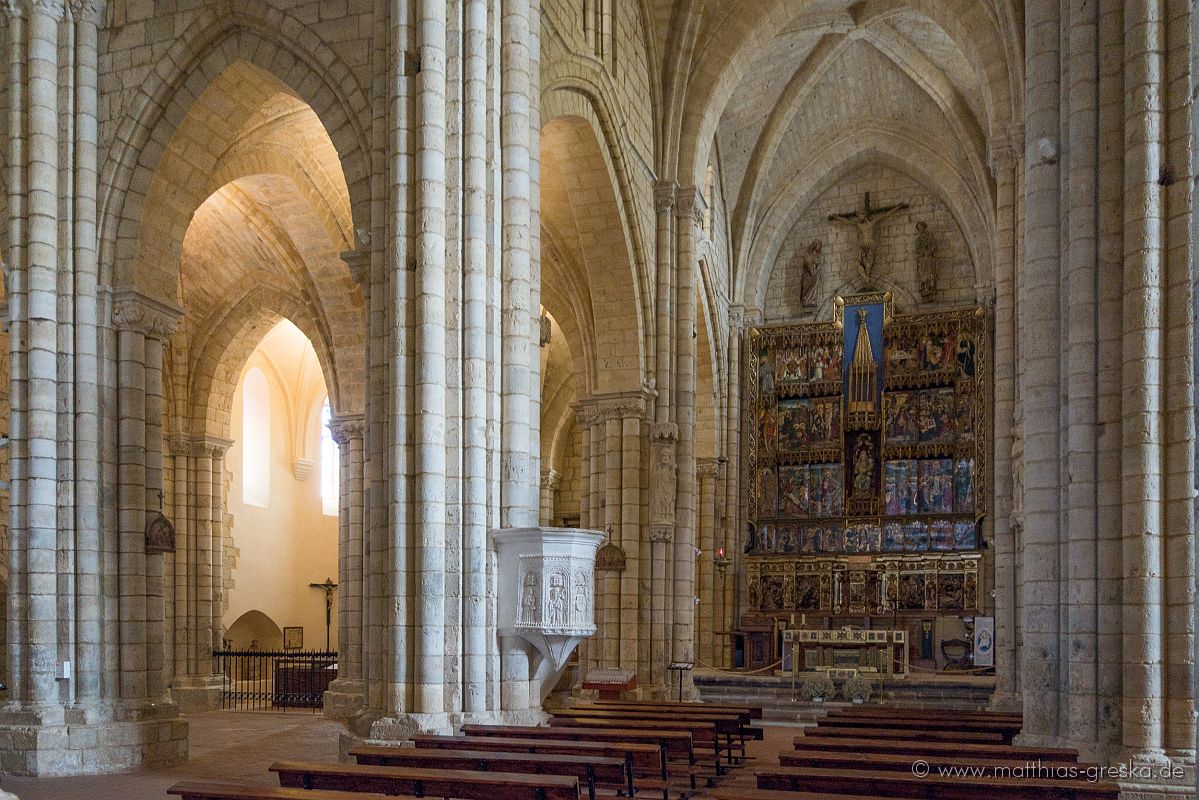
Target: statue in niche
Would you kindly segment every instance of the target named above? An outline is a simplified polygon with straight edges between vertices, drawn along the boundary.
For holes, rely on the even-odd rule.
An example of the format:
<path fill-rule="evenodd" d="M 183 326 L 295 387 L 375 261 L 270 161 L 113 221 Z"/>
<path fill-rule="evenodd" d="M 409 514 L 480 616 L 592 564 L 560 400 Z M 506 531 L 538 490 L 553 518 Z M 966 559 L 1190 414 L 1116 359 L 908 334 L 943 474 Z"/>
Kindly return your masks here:
<path fill-rule="evenodd" d="M 926 302 L 934 300 L 937 292 L 937 272 L 936 255 L 937 241 L 935 235 L 929 230 L 927 222 L 921 221 L 916 224 L 916 236 L 914 248 L 920 295 Z"/>
<path fill-rule="evenodd" d="M 853 492 L 855 497 L 871 497 L 874 493 L 874 447 L 869 435 L 863 434 L 858 437 L 854 451 L 854 465 Z"/>
<path fill-rule="evenodd" d="M 677 488 L 677 470 L 672 446 L 665 446 L 660 449 L 658 460 L 655 465 L 653 507 L 655 523 L 669 524 L 674 522 L 676 494 Z"/>
<path fill-rule="evenodd" d="M 816 292 L 822 261 L 822 249 L 823 245 L 821 239 L 814 239 L 808 246 L 800 258 L 800 298 L 802 306 L 806 308 L 814 307 L 816 302 Z"/>
<path fill-rule="evenodd" d="M 567 592 L 565 575 L 559 572 L 551 573 L 547 602 L 547 617 L 546 624 L 551 627 L 565 627 L 568 621 L 567 600 Z"/>
<path fill-rule="evenodd" d="M 909 207 L 905 201 L 894 205 L 875 208 L 870 205 L 870 193 L 866 192 L 863 208 L 827 216 L 829 221 L 849 225 L 857 229 L 859 241 L 858 271 L 867 289 L 873 285 L 873 272 L 877 255 L 877 245 L 875 237 L 875 228 L 881 222 L 899 211 Z"/>

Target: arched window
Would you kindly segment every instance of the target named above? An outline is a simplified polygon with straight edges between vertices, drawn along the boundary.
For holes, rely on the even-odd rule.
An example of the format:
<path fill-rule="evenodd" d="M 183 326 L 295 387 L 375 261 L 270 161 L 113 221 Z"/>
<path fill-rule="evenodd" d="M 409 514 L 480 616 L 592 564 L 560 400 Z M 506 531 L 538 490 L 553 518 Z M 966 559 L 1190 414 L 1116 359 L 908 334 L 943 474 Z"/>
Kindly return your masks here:
<path fill-rule="evenodd" d="M 323 513 L 335 517 L 339 512 L 339 448 L 332 436 L 330 426 L 332 422 L 330 402 L 326 397 L 321 413 L 321 445 L 320 449 L 321 493 Z"/>
<path fill-rule="evenodd" d="M 259 368 L 251 368 L 244 377 L 242 404 L 242 486 L 244 503 L 266 508 L 269 504 L 270 494 L 270 447 L 271 443 L 270 392 L 266 377 Z"/>

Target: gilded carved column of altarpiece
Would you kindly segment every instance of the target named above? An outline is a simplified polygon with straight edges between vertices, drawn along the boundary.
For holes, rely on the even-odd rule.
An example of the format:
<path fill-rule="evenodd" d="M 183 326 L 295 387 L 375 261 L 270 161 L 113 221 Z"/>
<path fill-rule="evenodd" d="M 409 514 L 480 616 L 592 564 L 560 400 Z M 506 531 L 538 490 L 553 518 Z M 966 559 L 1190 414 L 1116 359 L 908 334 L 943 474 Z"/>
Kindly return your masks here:
<path fill-rule="evenodd" d="M 987 391 L 986 317 L 981 308 L 895 316 L 890 293 L 871 293 L 836 299 L 831 322 L 755 328 L 750 331 L 746 384 L 748 520 L 744 543 L 749 616 L 804 614 L 925 615 L 930 612 L 971 613 L 978 610 L 981 556 L 981 522 L 986 511 Z"/>

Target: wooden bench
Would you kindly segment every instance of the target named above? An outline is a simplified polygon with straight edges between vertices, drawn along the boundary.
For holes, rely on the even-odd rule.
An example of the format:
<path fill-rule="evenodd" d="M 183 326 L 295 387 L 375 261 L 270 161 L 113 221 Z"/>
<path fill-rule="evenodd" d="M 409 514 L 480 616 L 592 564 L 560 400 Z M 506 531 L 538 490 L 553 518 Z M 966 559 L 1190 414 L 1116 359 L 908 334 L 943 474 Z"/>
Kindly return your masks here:
<path fill-rule="evenodd" d="M 873 795 L 867 796 L 859 795 L 833 794 L 821 792 L 768 790 L 744 787 L 730 787 L 714 789 L 713 798 L 717 800 L 891 800 L 892 795 Z"/>
<path fill-rule="evenodd" d="M 588 800 L 595 800 L 597 785 L 622 789 L 629 788 L 631 784 L 624 759 L 597 756 L 538 754 L 485 751 L 433 750 L 396 747 L 359 747 L 351 751 L 358 764 L 366 765 L 400 767 L 422 767 L 432 769 L 548 775 L 572 775 L 587 788 Z"/>
<path fill-rule="evenodd" d="M 976 777 L 937 774 L 935 770 L 924 776 L 918 776 L 908 772 L 831 769 L 787 768 L 760 769 L 757 774 L 758 789 L 836 793 L 883 797 L 947 800 L 1071 800 L 1118 800 L 1120 787 L 1111 783 L 1092 783 L 1085 780 L 1059 780 L 1047 778 L 1005 778 L 988 775 Z"/>
<path fill-rule="evenodd" d="M 720 737 L 724 736 L 725 744 L 723 749 L 727 757 L 726 767 L 737 766 L 733 756 L 735 739 L 739 746 L 741 758 L 745 757 L 745 743 L 748 738 L 761 739 L 763 735 L 762 728 L 750 728 L 749 710 L 719 710 L 705 709 L 694 704 L 682 704 L 690 707 L 661 708 L 657 707 L 648 708 L 597 706 L 582 704 L 551 713 L 556 717 L 647 721 L 673 725 L 682 721 L 711 722 L 715 724 L 713 746 L 718 769 L 720 764 Z M 696 736 L 696 744 L 703 744 L 707 741 L 705 732 L 699 732 Z"/>
<path fill-rule="evenodd" d="M 831 752 L 821 749 L 799 749 L 780 753 L 778 758 L 780 766 L 826 769 L 864 769 L 884 771 L 893 770 L 910 772 L 915 761 L 924 761 L 933 772 L 943 769 L 972 769 L 980 766 L 980 761 L 974 758 L 922 752 L 904 753 Z M 984 762 L 987 768 L 1026 768 L 1031 761 L 1023 759 L 1010 757 L 989 759 Z M 1044 765 L 1055 767 L 1086 769 L 1087 765 L 1076 762 L 1057 762 L 1040 760 Z"/>
<path fill-rule="evenodd" d="M 918 716 L 922 718 L 971 719 L 987 719 L 1011 722 L 1023 722 L 1022 712 L 1005 712 L 985 710 L 964 710 L 937 708 L 903 707 L 880 705 L 868 705 L 862 704 L 829 709 L 828 715 L 875 716 L 887 717 L 904 716 Z"/>
<path fill-rule="evenodd" d="M 814 735 L 823 737 L 904 739 L 941 742 L 962 742 L 1004 744 L 1011 743 L 1009 738 L 1006 742 L 1003 733 L 995 732 L 953 731 L 890 727 L 868 728 L 842 727 L 819 723 L 812 730 Z"/>
<path fill-rule="evenodd" d="M 751 720 L 761 720 L 763 715 L 762 707 L 748 706 L 741 706 L 733 704 L 724 704 L 701 702 L 650 700 L 633 701 L 596 699 L 590 703 L 594 705 L 605 706 L 623 706 L 630 705 L 642 707 L 661 708 L 690 708 L 697 707 L 705 709 L 712 709 L 730 711 L 745 711 L 749 713 Z"/>
<path fill-rule="evenodd" d="M 407 794 L 419 797 L 440 797 L 461 800 L 579 800 L 579 781 L 573 776 L 549 775 L 527 775 L 471 771 L 313 763 L 284 761 L 272 764 L 269 769 L 278 774 L 280 785 L 286 787 L 386 794 Z"/>
<path fill-rule="evenodd" d="M 859 717 L 828 717 L 818 720 L 818 724 L 825 723 L 845 728 L 858 728 L 866 730 L 896 727 L 969 732 L 988 732 L 997 733 L 1003 736 L 1005 743 L 1010 743 L 1022 728 L 1022 724 L 998 721 L 903 718 Z"/>
<path fill-rule="evenodd" d="M 549 722 L 551 727 L 621 727 L 631 729 L 656 730 L 679 730 L 691 732 L 695 745 L 710 745 L 713 753 L 713 764 L 717 776 L 724 775 L 724 768 L 721 762 L 721 735 L 725 736 L 731 747 L 731 735 L 741 728 L 735 716 L 723 718 L 693 717 L 673 714 L 663 715 L 627 715 L 616 712 L 584 711 L 554 711 Z"/>
<path fill-rule="evenodd" d="M 619 758 L 624 764 L 627 777 L 627 788 L 633 797 L 639 789 L 662 789 L 660 780 L 653 786 L 648 786 L 644 776 L 658 776 L 660 772 L 660 747 L 656 744 L 619 742 L 602 742 L 504 737 L 422 735 L 413 736 L 415 748 L 422 750 L 454 750 L 519 753 L 534 753 L 590 757 Z M 378 750 L 389 751 L 389 747 L 373 747 L 363 745 L 351 751 L 351 755 Z"/>
<path fill-rule="evenodd" d="M 672 776 L 677 776 L 679 762 L 686 762 L 685 772 L 691 789 L 696 789 L 695 760 L 691 732 L 679 730 L 578 727 L 540 727 L 467 724 L 460 729 L 464 735 L 508 738 L 557 739 L 572 738 L 580 741 L 655 744 L 660 750 L 660 779 L 668 788 L 672 781 Z"/>
<path fill-rule="evenodd" d="M 915 741 L 898 739 L 820 737 L 813 728 L 813 733 L 797 737 L 793 741 L 795 749 L 818 749 L 824 751 L 857 752 L 870 753 L 874 752 L 908 754 L 917 756 L 928 755 L 968 757 L 977 760 L 988 760 L 1012 758 L 1029 761 L 1043 760 L 1049 762 L 1077 762 L 1078 751 L 1068 749 L 1032 747 L 999 744 Z"/>
<path fill-rule="evenodd" d="M 360 793 L 336 791 L 313 791 L 295 788 L 255 786 L 240 784 L 194 780 L 178 782 L 166 790 L 168 794 L 177 795 L 183 800 L 367 800 L 373 795 L 364 795 Z M 416 800 L 412 795 L 391 795 L 388 800 Z"/>

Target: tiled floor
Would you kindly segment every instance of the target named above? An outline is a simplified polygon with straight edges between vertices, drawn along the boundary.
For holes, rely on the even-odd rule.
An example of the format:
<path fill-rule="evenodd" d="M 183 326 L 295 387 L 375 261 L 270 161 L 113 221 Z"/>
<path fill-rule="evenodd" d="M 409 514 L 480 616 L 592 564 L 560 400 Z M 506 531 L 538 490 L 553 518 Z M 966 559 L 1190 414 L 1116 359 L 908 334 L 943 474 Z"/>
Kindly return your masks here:
<path fill-rule="evenodd" d="M 277 785 L 267 767 L 274 761 L 283 759 L 337 761 L 338 735 L 344 727 L 317 715 L 240 712 L 213 712 L 191 715 L 191 757 L 187 763 L 167 769 L 94 777 L 37 779 L 0 777 L 0 789 L 14 793 L 22 800 L 168 800 L 164 790 L 177 781 L 187 778 L 207 778 Z M 799 732 L 795 726 L 766 726 L 764 740 L 750 743 L 749 754 L 757 758 L 749 767 L 736 770 L 721 782 L 722 787 L 742 786 L 753 787 L 753 764 L 777 764 L 778 751 L 790 748 L 791 739 Z"/>

